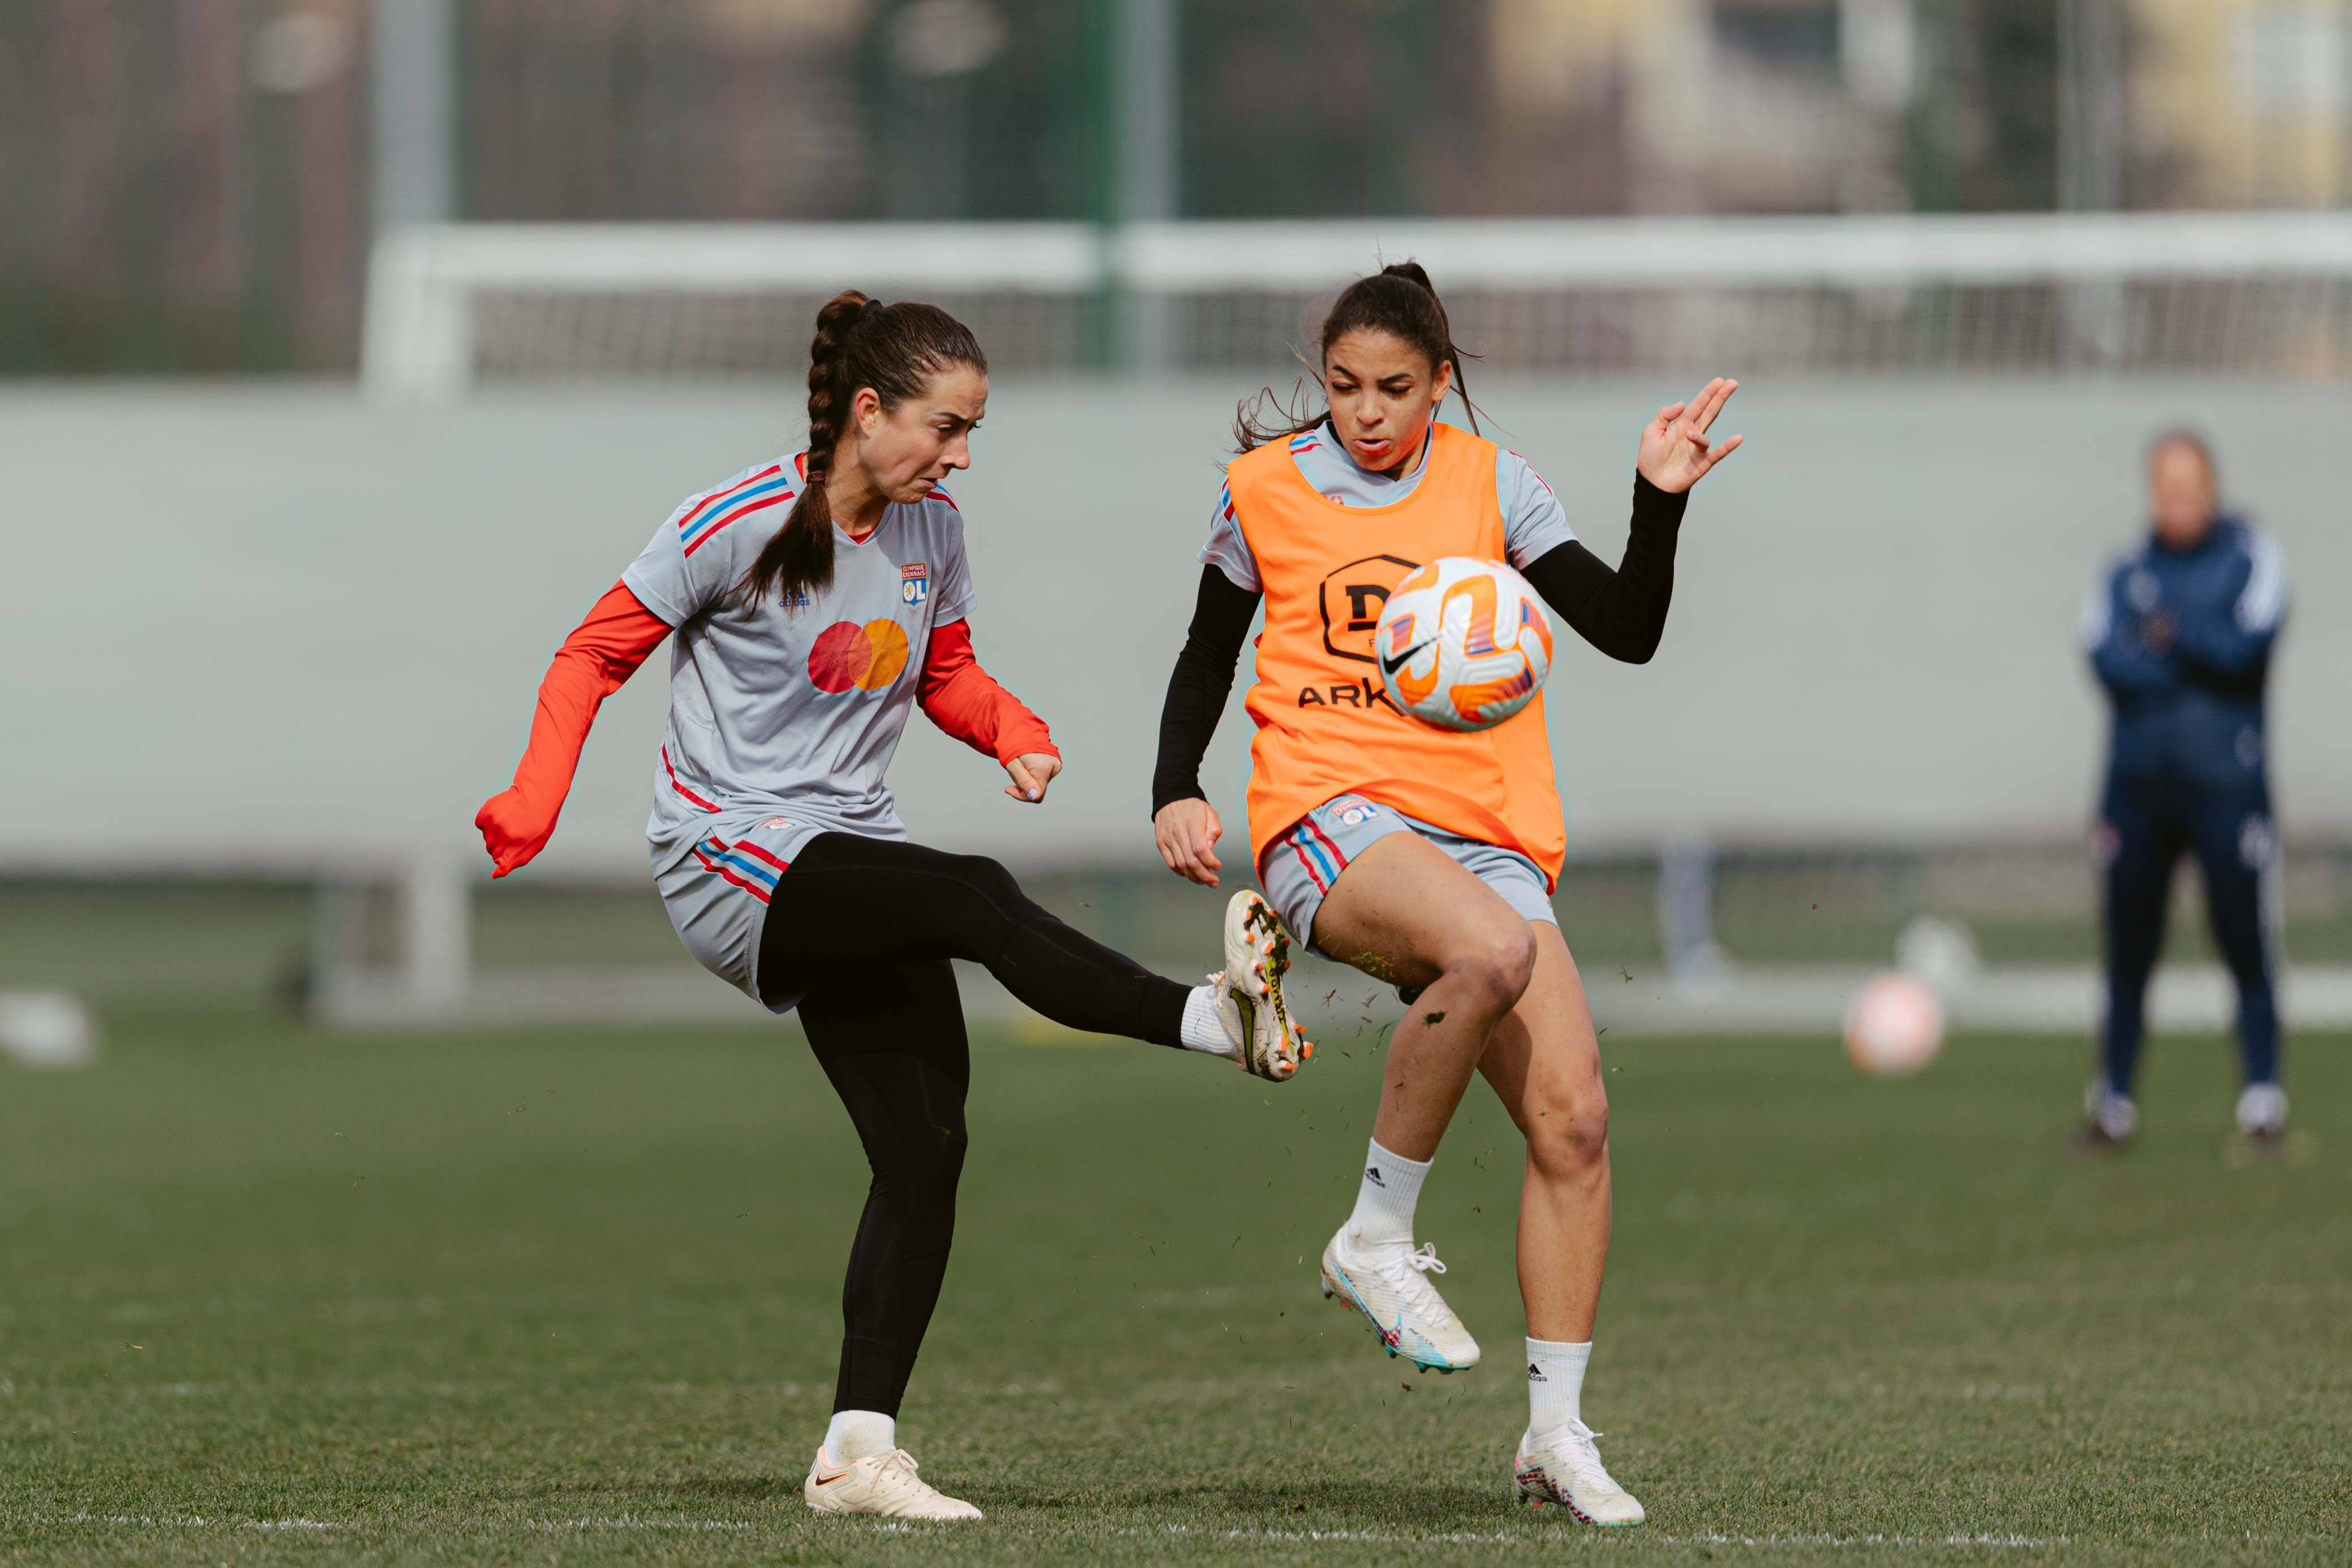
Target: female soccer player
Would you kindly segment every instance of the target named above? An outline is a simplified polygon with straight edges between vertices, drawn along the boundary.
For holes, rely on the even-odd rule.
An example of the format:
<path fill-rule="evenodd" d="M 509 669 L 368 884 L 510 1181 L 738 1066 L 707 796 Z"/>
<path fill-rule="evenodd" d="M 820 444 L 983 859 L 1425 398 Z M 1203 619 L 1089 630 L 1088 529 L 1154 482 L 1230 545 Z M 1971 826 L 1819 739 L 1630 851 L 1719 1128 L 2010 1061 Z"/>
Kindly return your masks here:
<path fill-rule="evenodd" d="M 1615 573 L 1577 542 L 1558 500 L 1522 458 L 1434 417 L 1463 375 L 1445 312 L 1421 267 L 1408 262 L 1355 282 L 1339 296 L 1320 331 L 1326 414 L 1265 428 L 1265 393 L 1237 418 L 1239 447 L 1212 517 L 1195 614 L 1167 695 L 1154 789 L 1155 839 L 1171 871 L 1216 886 L 1221 821 L 1199 788 L 1198 770 L 1261 593 L 1266 616 L 1247 707 L 1257 724 L 1247 810 L 1253 861 L 1278 913 L 1311 946 L 1400 987 L 1409 1009 L 1394 1034 L 1357 1207 L 1321 1255 L 1324 1290 L 1363 1312 L 1390 1353 L 1446 1373 L 1476 1364 L 1479 1348 L 1426 1278 L 1444 1270 L 1432 1246 L 1413 1249 L 1416 1195 L 1474 1069 L 1485 1074 L 1528 1141 L 1517 1244 L 1532 1414 L 1515 1462 L 1521 1494 L 1600 1524 L 1639 1524 L 1644 1513 L 1605 1471 L 1579 1406 L 1611 1227 L 1606 1103 L 1594 1030 L 1578 973 L 1548 900 L 1566 848 L 1540 701 L 1489 732 L 1447 734 L 1404 716 L 1387 700 L 1372 641 L 1381 602 L 1414 566 L 1445 556 L 1508 559 L 1580 634 L 1612 658 L 1646 662 L 1662 634 L 1685 491 L 1741 442 L 1709 447 L 1706 433 L 1736 383 L 1714 380 L 1688 403 L 1664 407 L 1641 434 L 1630 544 Z"/>
<path fill-rule="evenodd" d="M 1021 1001 L 1066 1026 L 1217 1054 L 1279 1082 L 1312 1051 L 1288 1021 L 1280 986 L 1287 943 L 1264 900 L 1235 898 L 1226 914 L 1224 973 L 1190 990 L 1076 933 L 1027 898 L 1001 864 L 909 843 L 883 777 L 912 707 L 1004 765 L 1015 800 L 1039 802 L 1062 765 L 1045 726 L 975 663 L 968 619 L 974 605 L 960 513 L 940 481 L 970 465 L 969 437 L 985 410 L 986 361 L 970 330 L 935 305 L 878 302 L 849 290 L 819 312 L 809 374 L 809 448 L 747 470 L 681 505 L 564 645 L 541 685 L 529 747 L 513 782 L 476 818 L 500 877 L 526 863 L 548 842 L 598 706 L 675 630 L 669 713 L 648 829 L 656 883 L 684 945 L 702 965 L 779 1013 L 797 1007 L 812 1047 L 856 1126 L 874 1177 L 847 1270 L 835 1412 L 803 1485 L 808 1506 L 822 1511 L 976 1520 L 979 1511 L 925 1484 L 896 1440 L 895 1416 L 944 1277 L 963 1154 L 969 1059 L 950 957 L 983 963 Z"/>

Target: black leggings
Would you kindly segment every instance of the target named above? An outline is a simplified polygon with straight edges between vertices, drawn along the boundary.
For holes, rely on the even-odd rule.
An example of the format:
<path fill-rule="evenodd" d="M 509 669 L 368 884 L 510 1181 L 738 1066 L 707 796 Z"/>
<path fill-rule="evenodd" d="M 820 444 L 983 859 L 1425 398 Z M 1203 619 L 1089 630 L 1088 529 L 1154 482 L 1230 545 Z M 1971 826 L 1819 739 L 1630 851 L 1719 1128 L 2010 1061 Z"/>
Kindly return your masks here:
<path fill-rule="evenodd" d="M 845 1328 L 834 1408 L 896 1414 L 940 1289 L 953 1233 L 956 1189 L 968 1141 L 963 1112 L 970 1053 L 950 957 L 981 962 L 1026 1006 L 1068 1027 L 1177 1046 L 1187 989 L 1074 931 L 1026 897 L 1003 865 L 982 857 L 951 855 L 919 845 L 827 833 L 810 841 L 776 883 L 761 939 L 761 989 L 772 1000 L 799 995 L 799 1012 L 816 1058 L 851 1113 L 873 1176 L 849 1261 L 842 1301 Z"/>

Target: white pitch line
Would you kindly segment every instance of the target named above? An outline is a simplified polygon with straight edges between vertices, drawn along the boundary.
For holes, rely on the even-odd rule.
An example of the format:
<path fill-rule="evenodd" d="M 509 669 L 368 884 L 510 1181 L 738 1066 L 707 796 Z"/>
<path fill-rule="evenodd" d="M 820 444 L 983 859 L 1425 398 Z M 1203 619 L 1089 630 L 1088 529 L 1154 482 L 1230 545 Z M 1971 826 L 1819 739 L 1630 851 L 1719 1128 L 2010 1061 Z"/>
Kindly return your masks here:
<path fill-rule="evenodd" d="M 522 1521 L 524 1529 L 545 1531 L 638 1530 L 704 1532 L 751 1531 L 756 1527 L 751 1522 L 730 1521 L 698 1521 L 685 1519 L 658 1520 L 625 1515 L 611 1517 L 593 1517 L 564 1521 L 530 1520 Z"/>
<path fill-rule="evenodd" d="M 92 1524 L 179 1529 L 236 1529 L 269 1531 L 328 1531 L 345 1528 L 341 1523 L 300 1517 L 238 1521 L 196 1515 L 149 1515 L 105 1514 L 79 1511 L 72 1514 L 55 1516 L 27 1514 L 16 1516 L 36 1524 Z"/>
<path fill-rule="evenodd" d="M 1883 1535 L 1879 1534 L 1844 1536 L 1823 1533 L 1751 1536 L 1698 1531 L 1686 1537 L 1664 1534 L 1652 1538 L 1662 1541 L 1699 1544 L 1759 1547 L 1928 1547 L 1973 1546 L 2019 1550 L 2040 1550 L 2072 1544 L 2071 1536 L 2040 1537 L 1996 1533 L 1957 1533 L 1942 1536 Z"/>
<path fill-rule="evenodd" d="M 1956 1533 L 1941 1536 L 1883 1535 L 1838 1535 L 1824 1533 L 1741 1535 L 1707 1531 L 1681 1535 L 1643 1530 L 1639 1538 L 1662 1543 L 1744 1547 L 1762 1549 L 1986 1547 L 2014 1550 L 2042 1550 L 2071 1544 L 2070 1536 L 2041 1537 L 1994 1533 Z M 1260 1540 L 1321 1543 L 1413 1545 L 1493 1544 L 1550 1544 L 1575 1537 L 1600 1534 L 1594 1530 L 1568 1531 L 1412 1533 L 1350 1529 L 1287 1531 L 1254 1528 L 1202 1531 L 1184 1524 L 1170 1524 L 1154 1531 L 1128 1530 L 1116 1532 L 1124 1535 L 1159 1534 L 1227 1540 Z"/>

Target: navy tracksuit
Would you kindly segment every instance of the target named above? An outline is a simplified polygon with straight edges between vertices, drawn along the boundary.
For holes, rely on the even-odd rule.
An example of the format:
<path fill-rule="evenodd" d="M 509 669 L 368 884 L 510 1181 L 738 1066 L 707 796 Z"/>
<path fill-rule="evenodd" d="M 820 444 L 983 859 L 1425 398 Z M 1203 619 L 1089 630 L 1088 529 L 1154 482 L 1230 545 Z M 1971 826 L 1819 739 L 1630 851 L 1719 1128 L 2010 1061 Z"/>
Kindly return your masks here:
<path fill-rule="evenodd" d="M 2107 995 L 2104 1051 L 2107 1083 L 2117 1093 L 2129 1095 L 2143 1035 L 2145 993 L 2163 939 L 2171 873 L 2185 849 L 2200 867 L 2213 934 L 2240 992 L 2239 1032 L 2248 1083 L 2277 1081 L 2279 1047 L 2272 883 L 2279 854 L 2265 767 L 2264 691 L 2270 660 L 2287 602 L 2284 562 L 2273 542 L 2242 521 L 2225 516 L 2197 546 L 2180 551 L 2152 538 L 2114 562 L 2084 601 L 2080 638 L 2114 709 L 2114 727 L 2095 846 L 2105 871 Z"/>

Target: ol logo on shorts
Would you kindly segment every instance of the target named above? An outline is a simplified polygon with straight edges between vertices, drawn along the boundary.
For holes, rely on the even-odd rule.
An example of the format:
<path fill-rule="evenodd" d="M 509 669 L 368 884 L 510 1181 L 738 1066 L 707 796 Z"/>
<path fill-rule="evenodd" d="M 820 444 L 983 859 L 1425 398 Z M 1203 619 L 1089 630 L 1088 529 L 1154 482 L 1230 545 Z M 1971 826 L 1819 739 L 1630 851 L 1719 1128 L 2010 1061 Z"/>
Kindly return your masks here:
<path fill-rule="evenodd" d="M 808 658 L 809 677 L 818 690 L 831 695 L 856 690 L 873 691 L 887 689 L 897 678 L 908 662 L 909 643 L 906 631 L 894 620 L 877 619 L 861 624 L 845 621 L 827 627 L 814 638 Z"/>

